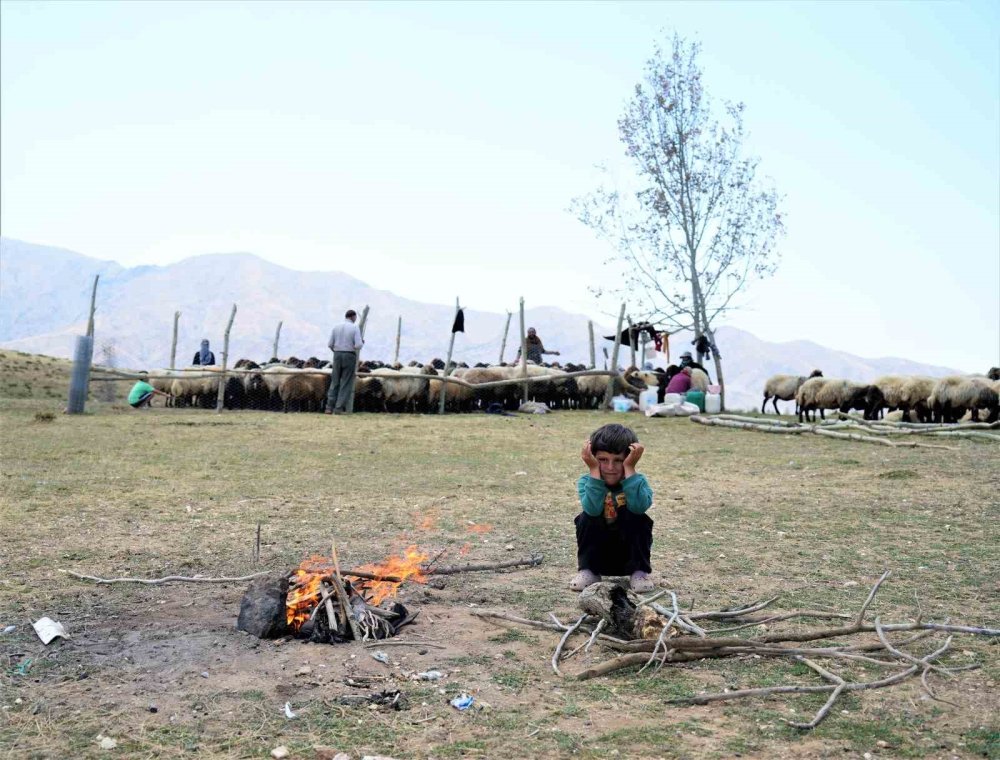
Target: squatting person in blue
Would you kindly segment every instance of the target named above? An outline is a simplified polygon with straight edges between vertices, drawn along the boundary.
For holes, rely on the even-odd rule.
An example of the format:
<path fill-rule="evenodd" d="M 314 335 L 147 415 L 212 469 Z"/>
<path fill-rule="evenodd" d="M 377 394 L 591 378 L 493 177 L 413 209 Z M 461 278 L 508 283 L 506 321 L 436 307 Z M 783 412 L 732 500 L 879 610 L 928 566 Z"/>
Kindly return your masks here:
<path fill-rule="evenodd" d="M 584 444 L 581 456 L 589 471 L 577 481 L 578 494 L 583 510 L 575 519 L 579 571 L 570 584 L 572 590 L 579 591 L 600 580 L 602 575 L 618 576 L 629 575 L 631 588 L 637 592 L 646 592 L 654 587 L 649 577 L 653 521 L 646 513 L 652 504 L 653 493 L 645 477 L 634 470 L 645 449 L 633 430 L 620 424 L 607 424 L 596 430 Z"/>

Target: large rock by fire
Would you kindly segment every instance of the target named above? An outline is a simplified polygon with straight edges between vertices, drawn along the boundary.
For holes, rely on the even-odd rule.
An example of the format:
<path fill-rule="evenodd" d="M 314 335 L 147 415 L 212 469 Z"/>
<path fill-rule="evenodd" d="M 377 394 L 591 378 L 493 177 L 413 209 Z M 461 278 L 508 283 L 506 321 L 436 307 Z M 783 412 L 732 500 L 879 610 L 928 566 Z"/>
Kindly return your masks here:
<path fill-rule="evenodd" d="M 242 600 L 237 625 L 238 629 L 252 634 L 260 638 L 276 638 L 285 634 L 287 629 L 286 616 L 286 601 L 289 584 L 288 578 L 281 574 L 270 574 L 256 578 L 252 581 Z"/>

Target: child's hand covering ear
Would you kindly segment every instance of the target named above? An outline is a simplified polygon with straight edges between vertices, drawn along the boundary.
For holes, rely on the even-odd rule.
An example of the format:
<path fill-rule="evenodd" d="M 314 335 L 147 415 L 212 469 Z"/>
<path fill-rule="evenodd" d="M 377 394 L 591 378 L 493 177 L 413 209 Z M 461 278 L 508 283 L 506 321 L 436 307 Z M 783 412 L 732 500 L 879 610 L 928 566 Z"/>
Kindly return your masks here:
<path fill-rule="evenodd" d="M 629 445 L 629 452 L 624 461 L 625 475 L 627 478 L 635 474 L 635 467 L 644 452 L 644 446 L 640 441 Z"/>
<path fill-rule="evenodd" d="M 581 457 L 590 471 L 591 477 L 600 478 L 600 467 L 598 462 L 591 450 L 591 443 L 589 439 L 585 441 L 581 454 Z"/>

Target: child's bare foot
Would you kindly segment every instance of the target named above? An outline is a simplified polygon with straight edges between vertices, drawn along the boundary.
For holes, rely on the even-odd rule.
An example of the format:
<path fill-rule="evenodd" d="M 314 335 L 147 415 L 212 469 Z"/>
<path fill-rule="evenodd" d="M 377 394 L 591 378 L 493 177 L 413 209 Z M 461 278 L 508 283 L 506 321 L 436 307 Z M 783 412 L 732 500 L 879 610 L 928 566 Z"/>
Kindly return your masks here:
<path fill-rule="evenodd" d="M 597 583 L 601 581 L 601 576 L 594 573 L 589 570 L 584 569 L 577 573 L 570 583 L 570 588 L 574 591 L 580 592 L 592 584 Z"/>
<path fill-rule="evenodd" d="M 631 574 L 630 579 L 630 586 L 632 590 L 637 593 L 646 593 L 653 590 L 654 585 L 648 574 L 642 571 L 636 571 Z"/>

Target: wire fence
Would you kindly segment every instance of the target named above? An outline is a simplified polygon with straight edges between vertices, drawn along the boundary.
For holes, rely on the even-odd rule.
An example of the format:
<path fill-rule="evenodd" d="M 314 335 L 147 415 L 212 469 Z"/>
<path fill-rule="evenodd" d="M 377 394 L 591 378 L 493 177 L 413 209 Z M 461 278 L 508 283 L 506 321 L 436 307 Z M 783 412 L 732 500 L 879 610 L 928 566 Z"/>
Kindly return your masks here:
<path fill-rule="evenodd" d="M 506 366 L 453 367 L 449 375 L 432 365 L 393 368 L 366 361 L 355 375 L 348 396 L 353 402 L 353 411 L 375 413 L 439 413 L 442 392 L 445 412 L 515 412 L 527 402 L 553 409 L 599 409 L 607 402 L 610 384 L 615 384 L 611 392 L 636 396 L 643 388 L 608 370 L 546 367 L 534 364 Z M 337 392 L 331 366 L 296 367 L 283 363 L 260 366 L 242 366 L 226 370 L 219 367 L 198 367 L 137 374 L 95 364 L 90 382 L 97 384 L 127 384 L 143 381 L 167 396 L 152 402 L 170 407 L 216 409 L 221 391 L 223 409 L 292 412 L 322 412 L 336 408 Z"/>
<path fill-rule="evenodd" d="M 377 361 L 349 360 L 349 366 L 330 362 L 313 357 L 303 361 L 294 357 L 261 365 L 249 360 L 229 361 L 230 334 L 238 308 L 234 303 L 226 325 L 220 365 L 174 369 L 180 312 L 174 312 L 170 370 L 130 373 L 116 369 L 117 348 L 112 341 L 102 344 L 101 356 L 106 366 L 92 365 L 94 316 L 98 278 L 94 280 L 87 336 L 78 338 L 67 411 L 78 413 L 92 396 L 90 384 L 104 385 L 98 396 L 112 404 L 123 394 L 113 384 L 133 383 L 127 400 L 134 405 L 150 405 L 161 397 L 168 407 L 197 407 L 208 409 L 326 412 L 438 413 L 480 411 L 507 413 L 533 403 L 537 409 L 594 409 L 608 406 L 616 393 L 637 397 L 646 384 L 632 384 L 617 366 L 626 304 L 621 305 L 609 369 L 595 369 L 594 324 L 588 323 L 590 365 L 549 366 L 528 361 L 523 297 L 519 305 L 520 328 L 512 346 L 518 346 L 520 362 L 511 366 L 502 362 L 513 314 L 509 312 L 500 342 L 499 365 L 477 364 L 474 368 L 451 360 L 456 332 L 464 330 L 463 308 L 457 298 L 446 360 L 398 365 L 402 317 L 398 318 L 393 365 Z M 358 327 L 363 338 L 370 307 L 364 306 Z M 272 351 L 277 352 L 283 322 L 277 324 Z M 139 380 L 149 384 L 156 393 L 140 393 Z"/>

